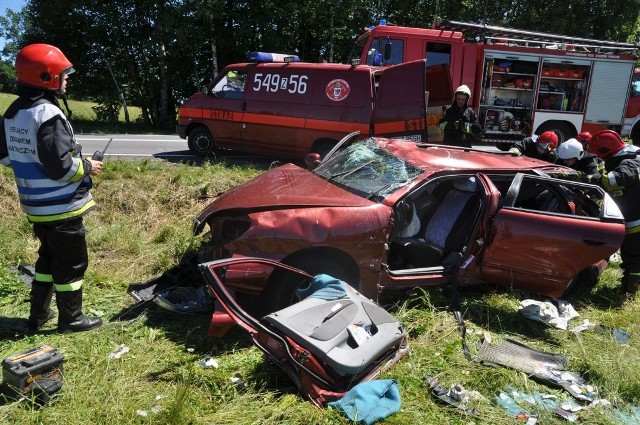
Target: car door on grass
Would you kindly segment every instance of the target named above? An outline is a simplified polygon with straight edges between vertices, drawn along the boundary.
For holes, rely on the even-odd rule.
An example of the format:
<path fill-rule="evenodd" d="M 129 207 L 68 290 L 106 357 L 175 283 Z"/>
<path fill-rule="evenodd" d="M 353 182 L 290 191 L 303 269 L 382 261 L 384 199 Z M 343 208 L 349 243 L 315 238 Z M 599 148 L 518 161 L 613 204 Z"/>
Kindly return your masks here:
<path fill-rule="evenodd" d="M 524 174 L 517 174 L 505 195 L 501 210 L 495 216 L 489 239 L 485 241 L 485 248 L 482 259 L 482 275 L 484 280 L 503 285 L 532 290 L 538 293 L 556 297 L 562 296 L 570 281 L 582 271 L 618 250 L 624 237 L 624 220 L 613 200 L 597 186 Z"/>

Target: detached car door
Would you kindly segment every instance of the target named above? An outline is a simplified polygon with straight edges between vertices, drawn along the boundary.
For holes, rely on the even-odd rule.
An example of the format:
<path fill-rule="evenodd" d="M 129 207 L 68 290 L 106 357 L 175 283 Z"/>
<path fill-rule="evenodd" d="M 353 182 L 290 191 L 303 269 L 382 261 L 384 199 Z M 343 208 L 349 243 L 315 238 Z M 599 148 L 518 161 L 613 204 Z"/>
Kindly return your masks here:
<path fill-rule="evenodd" d="M 502 207 L 495 216 L 481 261 L 483 281 L 520 288 L 552 297 L 561 297 L 571 281 L 583 270 L 608 257 L 619 249 L 624 237 L 624 220 L 620 211 L 611 198 L 599 187 L 587 184 L 517 173 L 506 194 Z"/>

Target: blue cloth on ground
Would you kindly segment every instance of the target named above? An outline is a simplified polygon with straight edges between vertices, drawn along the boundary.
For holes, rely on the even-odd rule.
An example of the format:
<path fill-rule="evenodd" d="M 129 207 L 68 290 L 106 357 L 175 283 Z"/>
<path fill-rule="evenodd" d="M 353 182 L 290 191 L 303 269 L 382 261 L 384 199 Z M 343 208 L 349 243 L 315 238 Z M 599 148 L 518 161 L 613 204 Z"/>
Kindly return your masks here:
<path fill-rule="evenodd" d="M 370 425 L 391 415 L 398 412 L 401 404 L 399 386 L 396 380 L 389 379 L 387 380 L 375 380 L 363 382 L 355 386 L 344 395 L 341 399 L 328 403 L 328 406 L 340 411 L 352 421 L 367 425 Z"/>
<path fill-rule="evenodd" d="M 343 298 L 347 296 L 346 288 L 344 282 L 331 276 L 324 274 L 319 274 L 314 276 L 307 287 L 297 289 L 297 294 L 300 300 L 304 299 L 308 297 L 326 300 L 335 300 Z"/>

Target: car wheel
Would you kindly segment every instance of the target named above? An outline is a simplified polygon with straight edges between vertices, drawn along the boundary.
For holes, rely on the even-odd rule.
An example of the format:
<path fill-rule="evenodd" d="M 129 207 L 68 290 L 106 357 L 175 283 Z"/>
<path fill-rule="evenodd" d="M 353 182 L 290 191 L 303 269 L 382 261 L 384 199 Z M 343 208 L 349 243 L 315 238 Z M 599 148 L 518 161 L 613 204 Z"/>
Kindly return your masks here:
<path fill-rule="evenodd" d="M 268 314 L 282 309 L 300 301 L 296 294 L 296 290 L 308 284 L 308 279 L 298 274 L 281 269 L 276 269 L 272 274 L 266 287 L 262 294 L 262 314 Z M 354 285 L 359 285 L 359 279 L 344 265 L 329 258 L 316 258 L 307 256 L 289 265 L 305 271 L 311 275 L 322 274 L 326 274 Z"/>
<path fill-rule="evenodd" d="M 587 293 L 597 285 L 598 281 L 598 270 L 593 265 L 579 272 L 569 284 L 565 290 L 563 294 L 563 298 L 571 295 L 578 294 L 583 294 Z"/>
<path fill-rule="evenodd" d="M 201 157 L 206 157 L 211 155 L 215 153 L 215 145 L 212 137 L 208 129 L 204 127 L 197 127 L 189 133 L 188 140 L 188 146 L 191 151 L 197 155 Z"/>

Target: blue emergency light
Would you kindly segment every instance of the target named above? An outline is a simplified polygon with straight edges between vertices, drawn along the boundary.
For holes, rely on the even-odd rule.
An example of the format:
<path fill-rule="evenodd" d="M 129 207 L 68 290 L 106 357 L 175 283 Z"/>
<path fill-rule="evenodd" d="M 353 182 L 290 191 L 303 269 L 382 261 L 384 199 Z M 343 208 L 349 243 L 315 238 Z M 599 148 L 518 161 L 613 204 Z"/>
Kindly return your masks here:
<path fill-rule="evenodd" d="M 380 19 L 378 23 L 378 26 L 386 26 L 387 24 L 387 20 L 385 19 Z M 375 25 L 371 25 L 367 28 L 364 29 L 368 30 L 372 30 L 377 26 Z"/>
<path fill-rule="evenodd" d="M 296 55 L 292 55 L 276 53 L 262 52 L 255 51 L 249 53 L 249 60 L 253 62 L 265 63 L 276 62 L 281 63 L 300 62 L 300 58 Z"/>

